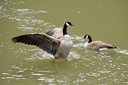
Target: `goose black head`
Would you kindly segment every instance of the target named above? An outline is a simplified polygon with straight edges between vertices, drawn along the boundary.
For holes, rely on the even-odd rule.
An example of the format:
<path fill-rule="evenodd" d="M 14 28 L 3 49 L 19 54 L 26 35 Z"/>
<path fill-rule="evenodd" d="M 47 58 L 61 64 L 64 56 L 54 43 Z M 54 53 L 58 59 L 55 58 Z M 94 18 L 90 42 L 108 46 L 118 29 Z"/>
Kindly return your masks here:
<path fill-rule="evenodd" d="M 87 39 L 85 38 L 89 39 L 90 35 L 88 34 L 86 35 L 85 35 L 83 39 Z"/>
<path fill-rule="evenodd" d="M 69 21 L 65 23 L 67 27 L 70 26 L 75 26 L 70 22 Z"/>
<path fill-rule="evenodd" d="M 67 22 L 64 24 L 63 31 L 63 35 L 66 35 L 67 33 L 67 27 L 70 26 L 74 26 L 71 22 Z"/>
<path fill-rule="evenodd" d="M 92 42 L 92 39 L 90 35 L 88 34 L 86 35 L 85 35 L 83 39 L 87 39 L 85 38 L 89 39 L 88 43 Z"/>

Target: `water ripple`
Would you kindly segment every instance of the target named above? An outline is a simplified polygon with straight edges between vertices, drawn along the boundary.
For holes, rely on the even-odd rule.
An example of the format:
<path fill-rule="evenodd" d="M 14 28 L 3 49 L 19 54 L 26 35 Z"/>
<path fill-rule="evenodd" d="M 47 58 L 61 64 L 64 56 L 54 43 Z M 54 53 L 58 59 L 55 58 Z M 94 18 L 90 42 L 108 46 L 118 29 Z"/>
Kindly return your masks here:
<path fill-rule="evenodd" d="M 26 31 L 35 32 L 32 30 L 42 30 L 40 27 L 42 27 L 42 26 L 46 28 L 46 29 L 43 30 L 49 30 L 47 29 L 50 27 L 55 27 L 55 25 L 50 25 L 50 23 L 46 22 L 45 22 L 42 20 L 35 19 L 35 17 L 33 16 L 29 17 L 31 16 L 27 16 L 27 14 L 34 14 L 39 13 L 37 14 L 44 13 L 50 13 L 44 10 L 36 10 L 38 11 L 33 10 L 24 8 L 26 9 L 20 9 L 13 7 L 12 8 L 12 4 L 15 4 L 13 3 L 18 4 L 24 4 L 24 3 L 23 1 L 19 2 L 13 2 L 7 1 L 1 6 L 0 7 L 1 11 L 0 9 L 1 14 L 0 18 L 6 18 L 11 20 L 12 22 L 16 20 L 18 24 L 18 27 L 16 28 L 23 30 L 21 31 Z M 7 6 L 8 4 L 8 8 Z M 37 27 L 34 27 L 35 26 Z"/>
<path fill-rule="evenodd" d="M 72 49 L 68 57 L 68 61 L 59 61 L 59 60 L 54 63 L 53 60 L 53 56 L 42 50 L 37 47 L 33 46 L 32 48 L 26 47 L 16 47 L 9 45 L 8 44 L 9 49 L 8 50 L 13 52 L 11 56 L 15 59 L 14 62 L 9 63 L 9 66 L 11 63 L 11 67 L 3 73 L 1 79 L 4 80 L 9 83 L 10 82 L 23 82 L 27 81 L 27 83 L 31 80 L 39 84 L 39 85 L 48 84 L 55 85 L 59 84 L 68 85 L 74 85 L 72 84 L 79 85 L 92 84 L 101 85 L 105 85 L 124 84 L 128 84 L 127 79 L 128 81 L 128 66 L 127 62 L 128 56 L 127 58 L 128 53 L 128 49 L 122 49 L 119 47 L 115 50 L 101 51 L 97 56 L 95 51 L 89 49 L 85 49 L 84 46 L 85 41 L 82 39 L 84 35 L 77 35 L 70 33 L 72 39 L 74 44 Z M 15 2 L 11 0 L 4 0 L 5 2 L 4 4 L 2 1 L 2 5 L 0 7 L 0 14 L 1 14 L 0 18 L 3 19 L 9 19 L 10 21 L 11 22 L 16 21 L 17 29 L 21 30 L 22 31 L 32 32 L 39 31 L 45 32 L 56 26 L 57 25 L 54 25 L 49 22 L 46 22 L 43 20 L 36 19 L 35 16 L 29 16 L 29 13 L 33 15 L 38 13 L 39 14 L 46 14 L 50 13 L 50 12 L 43 10 L 32 10 L 27 8 L 23 9 L 16 8 L 14 5 L 26 4 L 23 1 Z M 1 41 L 0 45 L 1 49 L 8 45 Z M 72 11 L 75 13 L 82 13 L 84 12 L 78 11 Z M 0 38 L 4 35 L 0 34 Z M 4 53 L 1 50 L 0 53 Z"/>

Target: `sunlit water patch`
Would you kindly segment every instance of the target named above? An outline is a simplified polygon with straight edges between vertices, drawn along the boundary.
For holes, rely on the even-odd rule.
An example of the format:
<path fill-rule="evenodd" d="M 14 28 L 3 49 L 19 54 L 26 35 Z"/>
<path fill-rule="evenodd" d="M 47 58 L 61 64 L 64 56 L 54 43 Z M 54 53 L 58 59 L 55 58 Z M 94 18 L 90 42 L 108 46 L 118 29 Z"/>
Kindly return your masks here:
<path fill-rule="evenodd" d="M 81 13 L 81 11 L 73 11 L 71 12 L 77 13 Z"/>

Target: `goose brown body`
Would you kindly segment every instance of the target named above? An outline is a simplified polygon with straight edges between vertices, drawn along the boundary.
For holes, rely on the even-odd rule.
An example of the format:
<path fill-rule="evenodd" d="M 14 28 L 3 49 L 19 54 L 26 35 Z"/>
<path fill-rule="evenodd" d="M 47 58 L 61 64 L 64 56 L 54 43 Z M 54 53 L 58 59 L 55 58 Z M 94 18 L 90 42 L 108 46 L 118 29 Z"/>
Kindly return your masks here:
<path fill-rule="evenodd" d="M 87 48 L 99 51 L 100 50 L 104 50 L 116 48 L 116 46 L 109 44 L 106 43 L 102 41 L 93 41 L 92 43 L 92 39 L 91 36 L 87 34 L 87 36 L 86 34 L 84 38 L 88 38 L 89 40 L 89 41 L 85 43 L 84 47 Z"/>

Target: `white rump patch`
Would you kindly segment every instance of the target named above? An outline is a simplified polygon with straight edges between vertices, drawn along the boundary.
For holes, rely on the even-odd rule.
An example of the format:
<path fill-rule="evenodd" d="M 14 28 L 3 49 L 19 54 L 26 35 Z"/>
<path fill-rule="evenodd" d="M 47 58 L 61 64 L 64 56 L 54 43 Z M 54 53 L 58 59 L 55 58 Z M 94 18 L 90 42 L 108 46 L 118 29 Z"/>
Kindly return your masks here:
<path fill-rule="evenodd" d="M 101 48 L 98 50 L 108 50 L 108 48 Z"/>

